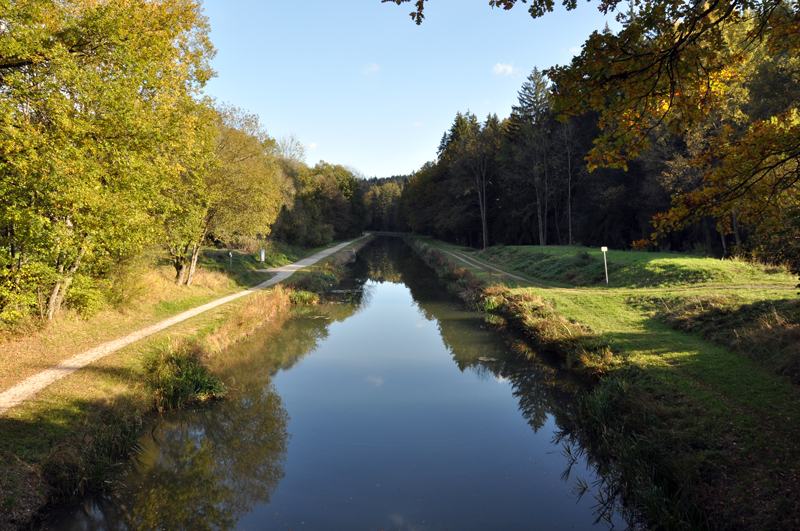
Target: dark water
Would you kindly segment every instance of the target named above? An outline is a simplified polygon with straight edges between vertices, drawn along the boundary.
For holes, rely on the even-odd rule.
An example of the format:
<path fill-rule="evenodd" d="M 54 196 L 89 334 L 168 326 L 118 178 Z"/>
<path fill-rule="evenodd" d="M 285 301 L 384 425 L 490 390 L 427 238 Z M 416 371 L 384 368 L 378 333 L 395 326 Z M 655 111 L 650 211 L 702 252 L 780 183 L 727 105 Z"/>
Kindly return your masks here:
<path fill-rule="evenodd" d="M 269 330 L 219 359 L 217 368 L 235 390 L 231 399 L 199 409 L 164 415 L 141 441 L 142 451 L 127 468 L 124 487 L 114 494 L 95 495 L 49 516 L 48 530 L 124 529 L 404 530 L 555 530 L 596 529 L 591 495 L 577 501 L 574 478 L 561 478 L 568 464 L 554 438 L 554 407 L 570 400 L 578 385 L 547 365 L 519 362 L 519 352 L 527 348 L 488 329 L 447 294 L 423 262 L 401 240 L 386 238 L 362 250 L 350 278 L 339 287 L 335 303 L 300 310 L 275 333 Z M 593 472 L 580 462 L 572 469 L 591 484 Z"/>

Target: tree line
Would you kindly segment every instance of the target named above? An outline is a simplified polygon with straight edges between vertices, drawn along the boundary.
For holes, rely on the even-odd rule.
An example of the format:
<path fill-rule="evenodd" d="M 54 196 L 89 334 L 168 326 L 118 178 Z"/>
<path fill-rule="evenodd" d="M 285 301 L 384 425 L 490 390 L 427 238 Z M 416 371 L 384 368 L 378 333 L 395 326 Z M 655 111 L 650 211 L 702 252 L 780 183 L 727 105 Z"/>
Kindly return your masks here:
<path fill-rule="evenodd" d="M 798 18 L 795 6 L 750 4 L 721 13 L 697 12 L 695 3 L 675 5 L 695 26 L 688 28 L 659 11 L 660 1 L 640 3 L 619 16 L 623 29 L 617 34 L 607 30 L 593 34 L 570 65 L 545 71 L 533 70 L 518 92 L 518 102 L 504 121 L 491 114 L 482 120 L 469 112 L 459 112 L 439 145 L 437 157 L 412 175 L 397 204 L 400 219 L 411 230 L 479 248 L 494 244 L 569 244 L 690 251 L 715 256 L 739 255 L 769 261 L 797 264 L 800 257 L 800 205 L 798 187 L 798 121 L 800 64 L 793 40 L 775 41 Z M 692 41 L 679 50 L 668 47 L 675 34 Z M 531 13 L 538 17 L 548 10 L 544 2 L 534 2 Z M 414 20 L 421 21 L 423 4 L 418 2 Z M 498 7 L 511 8 L 515 2 L 495 2 Z M 684 64 L 683 53 L 694 58 L 692 64 Z M 702 26 L 715 16 L 713 28 Z"/>
<path fill-rule="evenodd" d="M 174 267 L 178 285 L 192 284 L 201 245 L 210 241 L 230 245 L 272 234 L 291 242 L 312 247 L 361 232 L 366 214 L 362 193 L 353 171 L 323 162 L 311 169 L 301 161 L 302 148 L 293 138 L 277 141 L 269 136 L 256 115 L 204 96 L 202 88 L 214 74 L 208 62 L 216 53 L 208 38 L 209 28 L 198 0 L 117 0 L 113 2 L 36 0 L 29 2 L 0 2 L 0 328 L 32 316 L 49 321 L 72 299 L 96 286 L 113 268 L 158 243 Z"/>

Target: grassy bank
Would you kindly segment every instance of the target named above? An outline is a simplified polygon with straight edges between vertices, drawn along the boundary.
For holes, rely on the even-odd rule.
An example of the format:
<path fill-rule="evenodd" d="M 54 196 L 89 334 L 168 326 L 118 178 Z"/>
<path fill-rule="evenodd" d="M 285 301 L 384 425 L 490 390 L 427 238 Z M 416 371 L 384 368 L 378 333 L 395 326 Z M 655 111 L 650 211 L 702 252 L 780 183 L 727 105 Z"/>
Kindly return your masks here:
<path fill-rule="evenodd" d="M 210 360 L 223 356 L 226 349 L 264 327 L 283 321 L 291 304 L 314 303 L 318 295 L 278 285 L 272 289 L 258 292 L 207 312 L 114 353 L 57 382 L 31 400 L 0 417 L 0 529 L 24 528 L 44 504 L 78 495 L 88 489 L 113 488 L 120 458 L 135 450 L 136 441 L 149 413 L 223 396 L 228 390 L 207 368 Z M 71 343 L 61 354 L 61 359 L 149 322 L 241 289 L 239 280 L 209 288 L 204 278 L 232 279 L 231 275 L 205 268 L 198 271 L 198 285 L 174 298 L 155 289 L 151 294 L 156 301 L 143 299 L 140 308 L 121 309 L 110 315 L 99 315 L 88 321 L 66 320 L 32 338 L 11 338 L 2 347 L 20 340 L 43 349 L 49 344 L 59 344 L 77 330 L 89 337 Z M 53 363 L 35 354 L 19 364 L 26 367 L 38 364 L 43 368 Z M 330 257 L 325 263 L 341 264 L 350 258 L 341 252 Z M 109 323 L 113 323 L 104 334 L 91 334 Z M 321 264 L 312 268 L 322 270 L 336 266 Z M 114 327 L 115 317 L 123 319 L 125 323 Z M 140 317 L 125 320 L 126 311 Z M 259 273 L 258 282 L 269 278 Z M 166 290 L 170 284 L 158 284 Z M 156 272 L 166 281 L 166 275 Z"/>
<path fill-rule="evenodd" d="M 548 349 L 559 351 L 564 364 L 597 380 L 593 390 L 572 409 L 562 412 L 559 419 L 566 446 L 576 453 L 581 443 L 607 479 L 604 485 L 584 485 L 603 507 L 610 508 L 620 499 L 654 529 L 800 529 L 800 494 L 797 488 L 800 454 L 796 441 L 800 435 L 800 389 L 791 382 L 797 362 L 795 334 L 798 325 L 793 278 L 783 269 L 732 261 L 705 263 L 710 259 L 654 253 L 610 252 L 609 260 L 616 264 L 616 284 L 606 289 L 604 276 L 585 274 L 587 288 L 532 287 L 544 283 L 567 285 L 579 276 L 566 270 L 587 259 L 572 248 L 549 252 L 551 264 L 535 264 L 541 248 L 517 248 L 514 269 L 518 274 L 547 269 L 546 278 L 532 278 L 531 286 L 499 287 L 497 277 L 478 270 L 474 275 L 486 283 L 467 298 L 486 313 L 489 321 L 520 328 Z M 587 363 L 575 363 L 575 345 L 597 345 Z M 502 248 L 468 255 L 483 264 L 508 252 Z M 450 256 L 452 269 L 477 269 Z M 433 242 L 427 244 L 443 251 L 459 249 Z M 513 264 L 500 258 L 493 266 Z"/>

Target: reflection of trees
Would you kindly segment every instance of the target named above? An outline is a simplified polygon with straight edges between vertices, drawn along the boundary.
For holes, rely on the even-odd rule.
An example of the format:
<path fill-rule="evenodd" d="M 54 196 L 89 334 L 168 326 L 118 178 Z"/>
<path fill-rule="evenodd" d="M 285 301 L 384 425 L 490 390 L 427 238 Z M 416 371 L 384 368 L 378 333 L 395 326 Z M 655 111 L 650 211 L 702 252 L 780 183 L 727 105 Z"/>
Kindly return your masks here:
<path fill-rule="evenodd" d="M 110 497 L 101 497 L 83 503 L 90 515 L 80 511 L 66 524 L 68 529 L 101 530 L 232 530 L 240 518 L 251 511 L 256 504 L 267 504 L 282 477 L 288 438 L 286 428 L 288 416 L 280 397 L 270 386 L 262 386 L 236 400 L 219 404 L 212 409 L 182 412 L 171 415 L 154 428 L 151 440 L 143 442 L 143 453 L 134 460 L 134 467 L 126 482 L 126 489 Z"/>
<path fill-rule="evenodd" d="M 442 339 L 460 370 L 472 370 L 481 377 L 511 381 L 513 396 L 518 400 L 521 413 L 535 431 L 539 430 L 559 405 L 572 398 L 582 386 L 568 374 L 534 355 L 529 345 L 520 339 L 504 337 L 492 330 L 487 330 L 477 314 L 465 312 L 461 303 L 448 295 L 446 290 L 435 274 L 413 250 L 399 238 L 385 238 L 364 250 L 380 247 L 380 252 L 374 252 L 369 259 L 381 265 L 385 261 L 392 262 L 411 292 L 413 298 L 425 318 L 436 322 Z M 479 361 L 481 357 L 499 360 L 494 362 Z M 387 268 L 382 265 L 377 269 L 383 271 Z M 363 250 L 359 260 L 365 257 Z"/>
<path fill-rule="evenodd" d="M 271 387 L 254 388 L 234 402 L 222 404 L 213 410 L 184 414 L 177 420 L 159 427 L 154 437 L 156 443 L 137 461 L 141 472 L 129 487 L 133 495 L 124 517 L 129 529 L 229 529 L 257 504 L 266 504 L 282 477 L 288 436 L 286 429 L 288 417 L 280 398 Z"/>
<path fill-rule="evenodd" d="M 389 237 L 379 237 L 373 244 L 365 246 L 359 253 L 353 268 L 353 276 L 364 280 L 368 278 L 379 283 L 387 282 L 394 283 L 402 283 L 404 279 L 398 266 L 398 262 L 395 258 L 398 249 L 406 245 L 401 239 Z"/>

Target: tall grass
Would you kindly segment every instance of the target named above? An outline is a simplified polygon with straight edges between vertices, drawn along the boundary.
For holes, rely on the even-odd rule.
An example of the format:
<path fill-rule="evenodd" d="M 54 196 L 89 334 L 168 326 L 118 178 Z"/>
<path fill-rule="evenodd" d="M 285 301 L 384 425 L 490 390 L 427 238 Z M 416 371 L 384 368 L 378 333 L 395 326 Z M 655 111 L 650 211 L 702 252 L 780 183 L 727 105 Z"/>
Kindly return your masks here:
<path fill-rule="evenodd" d="M 209 355 L 220 352 L 236 343 L 248 337 L 271 320 L 280 312 L 284 311 L 291 303 L 290 295 L 292 290 L 277 284 L 273 289 L 259 291 L 247 297 L 240 307 L 223 322 L 203 338 L 203 345 Z"/>
<path fill-rule="evenodd" d="M 145 384 L 149 390 L 154 410 L 161 411 L 181 408 L 188 404 L 224 397 L 227 393 L 224 384 L 205 367 L 202 361 L 203 349 L 198 341 L 170 340 L 156 349 L 144 362 Z"/>
<path fill-rule="evenodd" d="M 517 290 L 513 291 L 503 286 L 489 286 L 480 292 L 478 308 L 495 318 L 488 321 L 499 326 L 510 326 L 529 338 L 539 346 L 561 358 L 566 369 L 588 377 L 596 377 L 607 372 L 613 361 L 613 356 L 609 346 L 602 335 L 594 332 L 584 325 L 569 320 L 557 313 L 551 304 L 529 291 Z"/>
<path fill-rule="evenodd" d="M 646 528 L 656 531 L 703 530 L 711 529 L 693 499 L 692 486 L 701 470 L 701 464 L 693 461 L 685 439 L 670 427 L 665 419 L 668 413 L 621 374 L 603 380 L 593 391 L 582 396 L 569 408 L 561 409 L 557 415 L 561 429 L 556 436 L 556 441 L 563 444 L 571 466 L 583 455 L 596 467 L 600 480 L 591 486 L 579 481 L 580 495 L 591 491 L 597 502 L 598 520 L 610 520 L 615 511 L 620 513 L 633 528 Z"/>

